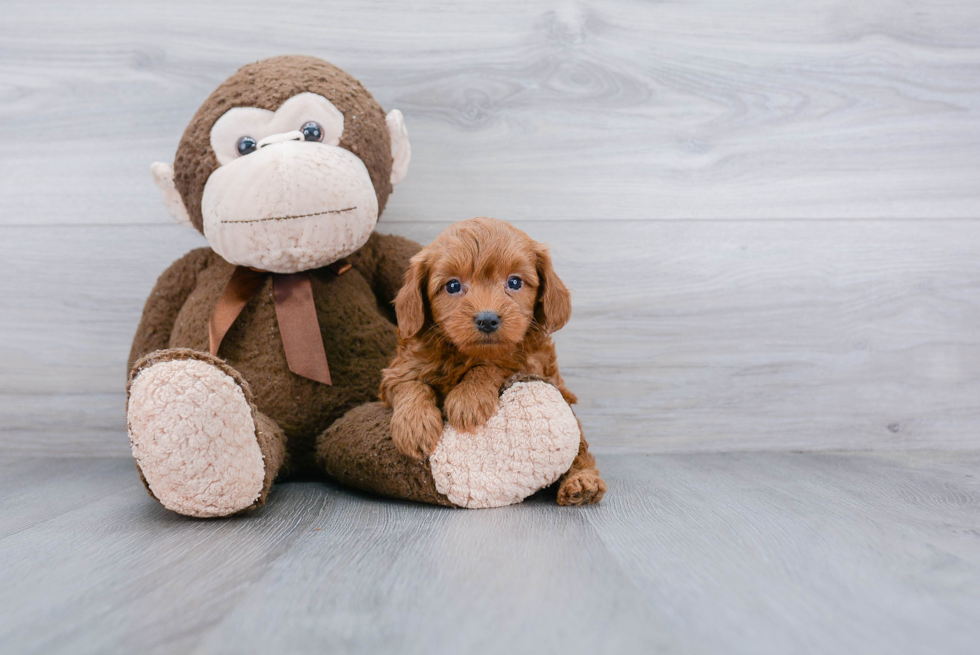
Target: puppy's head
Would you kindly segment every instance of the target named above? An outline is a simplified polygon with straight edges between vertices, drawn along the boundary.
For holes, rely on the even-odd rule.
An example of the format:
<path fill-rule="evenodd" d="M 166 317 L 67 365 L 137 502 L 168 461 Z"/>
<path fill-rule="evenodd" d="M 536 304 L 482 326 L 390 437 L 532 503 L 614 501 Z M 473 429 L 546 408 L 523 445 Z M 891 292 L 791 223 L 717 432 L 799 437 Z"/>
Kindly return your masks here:
<path fill-rule="evenodd" d="M 534 241 L 520 230 L 505 222 L 488 218 L 477 218 L 452 225 L 413 258 L 406 280 L 395 301 L 400 335 L 407 339 L 432 329 L 468 356 L 486 357 L 509 351 L 533 330 L 551 333 L 563 327 L 570 318 L 571 306 L 569 291 L 555 273 L 546 247 Z"/>

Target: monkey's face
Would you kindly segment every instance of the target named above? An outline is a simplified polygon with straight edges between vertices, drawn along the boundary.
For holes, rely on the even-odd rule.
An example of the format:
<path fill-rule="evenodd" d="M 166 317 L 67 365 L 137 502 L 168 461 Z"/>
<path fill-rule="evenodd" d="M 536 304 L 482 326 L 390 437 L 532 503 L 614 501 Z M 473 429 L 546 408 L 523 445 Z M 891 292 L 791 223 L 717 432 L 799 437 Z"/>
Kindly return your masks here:
<path fill-rule="evenodd" d="M 254 108 L 233 108 L 220 117 L 211 130 L 210 143 L 221 165 L 208 178 L 201 201 L 204 234 L 216 252 L 229 262 L 275 272 L 292 272 L 325 266 L 353 252 L 365 242 L 378 221 L 378 200 L 368 171 L 361 159 L 339 145 L 344 128 L 344 116 L 326 97 L 306 92 L 288 99 L 276 112 Z"/>
<path fill-rule="evenodd" d="M 177 218 L 202 230 L 215 252 L 231 263 L 279 273 L 291 273 L 326 266 L 356 251 L 366 242 L 376 224 L 392 185 L 403 179 L 411 152 L 402 118 L 397 109 L 386 115 L 359 83 L 324 61 L 303 57 L 281 57 L 245 67 L 212 94 L 185 132 L 174 168 L 156 163 L 153 169 L 168 206 Z"/>

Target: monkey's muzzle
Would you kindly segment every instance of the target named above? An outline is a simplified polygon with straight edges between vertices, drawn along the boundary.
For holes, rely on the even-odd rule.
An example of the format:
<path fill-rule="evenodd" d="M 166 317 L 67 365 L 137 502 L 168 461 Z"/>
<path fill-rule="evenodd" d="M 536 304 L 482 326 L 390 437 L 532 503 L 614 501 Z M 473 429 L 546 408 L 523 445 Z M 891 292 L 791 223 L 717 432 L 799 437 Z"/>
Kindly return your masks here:
<path fill-rule="evenodd" d="M 263 139 L 256 151 L 219 167 L 209 178 L 202 197 L 202 210 L 205 236 L 218 254 L 231 263 L 279 273 L 291 273 L 325 266 L 354 252 L 366 242 L 378 220 L 377 196 L 366 167 L 358 157 L 341 147 L 298 140 L 285 133 Z"/>

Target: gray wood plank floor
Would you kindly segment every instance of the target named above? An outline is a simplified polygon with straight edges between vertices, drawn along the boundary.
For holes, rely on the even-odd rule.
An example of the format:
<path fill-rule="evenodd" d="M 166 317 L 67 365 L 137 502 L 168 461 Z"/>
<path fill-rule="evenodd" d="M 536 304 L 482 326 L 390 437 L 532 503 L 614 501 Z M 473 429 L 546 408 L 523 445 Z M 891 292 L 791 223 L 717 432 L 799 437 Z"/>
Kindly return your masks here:
<path fill-rule="evenodd" d="M 612 490 L 599 507 L 559 508 L 545 497 L 500 510 L 450 510 L 374 499 L 314 481 L 278 485 L 265 508 L 250 517 L 205 521 L 186 519 L 163 510 L 144 493 L 127 459 L 0 459 L 0 642 L 3 653 L 505 653 L 975 653 L 980 637 L 980 453 L 777 453 L 606 456 L 600 463 Z"/>

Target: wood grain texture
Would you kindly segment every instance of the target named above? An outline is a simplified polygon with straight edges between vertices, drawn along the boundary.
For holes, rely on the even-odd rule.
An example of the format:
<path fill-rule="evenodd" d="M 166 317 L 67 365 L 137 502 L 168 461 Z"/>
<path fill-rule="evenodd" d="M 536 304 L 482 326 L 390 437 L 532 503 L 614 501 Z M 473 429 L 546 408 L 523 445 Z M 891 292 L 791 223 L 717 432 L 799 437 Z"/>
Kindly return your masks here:
<path fill-rule="evenodd" d="M 775 0 L 400 2 L 266 2 L 5 0 L 0 6 L 0 452 L 0 596 L 0 651 L 23 653 L 563 653 L 974 653 L 980 637 L 980 453 L 976 452 L 980 402 L 980 4 L 967 0 L 779 1 Z M 196 522 L 166 512 L 143 492 L 131 460 L 124 425 L 125 358 L 143 304 L 157 274 L 203 238 L 171 223 L 150 178 L 149 163 L 170 160 L 189 117 L 215 86 L 244 62 L 291 52 L 324 56 L 359 77 L 385 107 L 404 111 L 413 143 L 412 170 L 392 198 L 380 229 L 428 241 L 450 222 L 481 214 L 510 220 L 552 246 L 559 272 L 575 291 L 575 318 L 558 336 L 560 361 L 611 491 L 598 508 L 558 508 L 546 497 L 498 511 L 456 511 L 378 500 L 314 482 L 279 485 L 265 508 L 247 518 Z M 615 452 L 829 450 L 852 452 L 623 455 Z"/>
<path fill-rule="evenodd" d="M 801 6 L 773 0 L 680 2 L 519 0 L 487 2 L 109 2 L 96 9 L 61 0 L 42 3 L 11 0 L 0 5 L 0 293 L 0 451 L 24 454 L 124 455 L 123 364 L 142 305 L 155 277 L 175 258 L 204 240 L 172 224 L 149 177 L 149 162 L 171 158 L 187 120 L 215 86 L 242 63 L 284 52 L 305 52 L 332 60 L 359 77 L 386 107 L 404 110 L 413 141 L 413 169 L 392 198 L 380 229 L 427 241 L 452 221 L 484 214 L 510 220 L 552 244 L 563 274 L 576 290 L 574 320 L 559 336 L 561 363 L 580 398 L 583 422 L 599 450 L 656 452 L 777 449 L 975 447 L 980 415 L 976 234 L 980 200 L 980 3 L 820 0 Z"/>
<path fill-rule="evenodd" d="M 386 107 L 404 111 L 414 145 L 411 173 L 390 204 L 391 221 L 450 221 L 473 215 L 494 215 L 520 220 L 608 220 L 662 218 L 976 218 L 980 213 L 980 7 L 973 1 L 819 0 L 802 5 L 771 0 L 649 3 L 641 0 L 572 3 L 564 0 L 495 0 L 491 2 L 280 2 L 121 1 L 100 3 L 98 10 L 66 0 L 7 0 L 0 8 L 0 224 L 163 223 L 169 221 L 150 179 L 149 163 L 172 158 L 185 124 L 212 89 L 242 64 L 267 56 L 295 52 L 325 57 L 358 76 Z"/>
<path fill-rule="evenodd" d="M 131 463 L 121 460 L 0 459 L 0 644 L 16 653 L 326 653 L 675 653 L 973 653 L 980 634 L 980 487 L 980 453 L 757 454 L 608 456 L 599 461 L 611 490 L 599 507 L 562 509 L 543 496 L 506 509 L 464 511 L 377 500 L 316 482 L 279 484 L 266 507 L 250 517 L 220 520 L 188 520 L 165 511 L 143 492 Z"/>
<path fill-rule="evenodd" d="M 572 323 L 556 335 L 562 371 L 580 399 L 579 412 L 591 441 L 600 451 L 667 452 L 777 449 L 976 448 L 980 407 L 980 265 L 974 244 L 980 243 L 980 221 L 642 222 L 569 226 L 544 221 L 517 223 L 534 237 L 551 244 L 558 271 L 574 291 Z M 0 325 L 0 450 L 24 454 L 125 455 L 124 402 L 125 361 L 142 306 L 158 273 L 187 249 L 204 244 L 199 235 L 179 226 L 78 226 L 74 227 L 0 227 L 0 285 L 0 296 L 8 300 Z M 438 223 L 390 223 L 382 227 L 426 242 L 444 226 Z M 32 285 L 23 284 L 17 272 L 32 269 Z"/>

